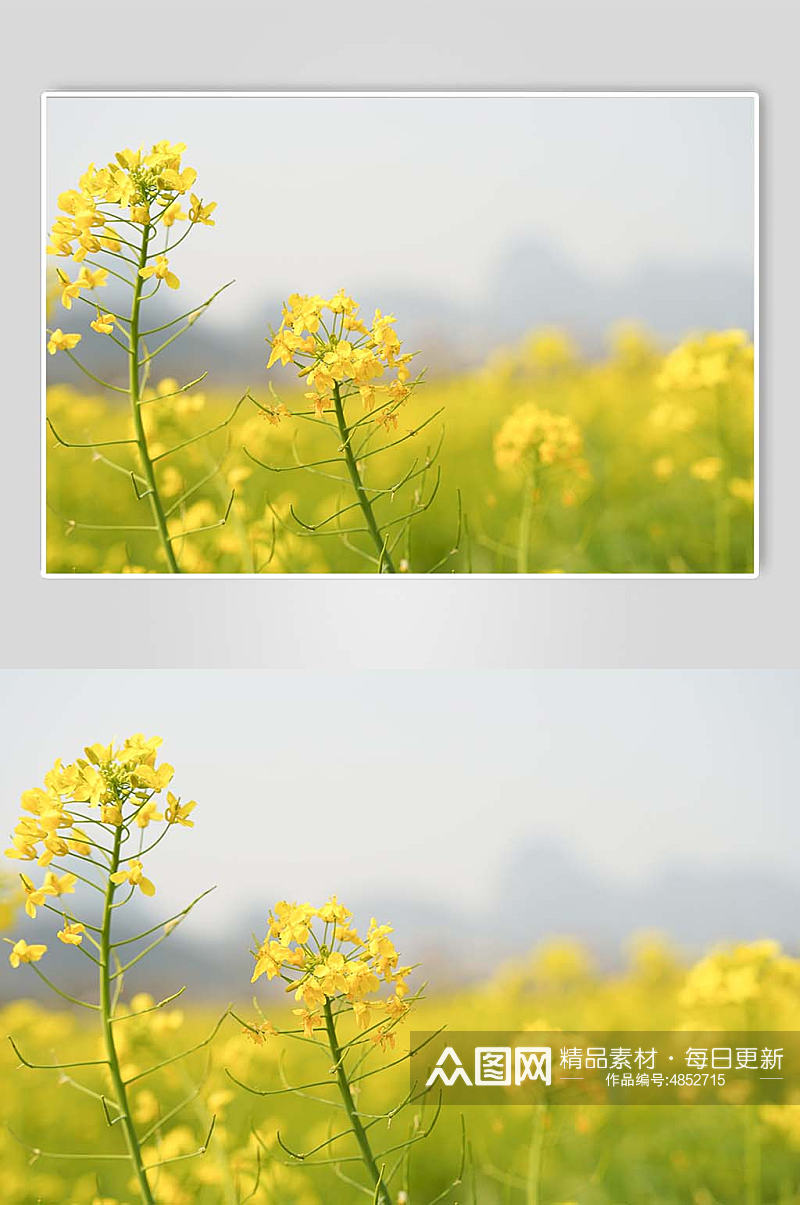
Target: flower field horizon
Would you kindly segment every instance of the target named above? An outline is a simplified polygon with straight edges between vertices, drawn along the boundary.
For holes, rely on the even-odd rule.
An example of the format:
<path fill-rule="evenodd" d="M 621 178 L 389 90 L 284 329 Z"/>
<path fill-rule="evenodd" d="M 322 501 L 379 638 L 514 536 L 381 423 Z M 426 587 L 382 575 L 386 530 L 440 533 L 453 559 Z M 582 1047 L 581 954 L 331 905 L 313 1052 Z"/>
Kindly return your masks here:
<path fill-rule="evenodd" d="M 797 1200 L 800 1141 L 800 1106 L 686 1105 L 656 1107 L 583 1105 L 444 1108 L 429 1139 L 410 1149 L 403 1184 L 391 1201 L 484 1205 L 547 1202 L 611 1205 L 631 1201 L 667 1205 L 786 1205 Z M 325 1086 L 294 1096 L 282 1087 L 328 1077 L 331 1068 L 309 1048 L 263 1031 L 258 1040 L 229 1015 L 211 1044 L 188 1061 L 167 1066 L 150 1086 L 138 1088 L 131 1101 L 138 1124 L 156 1133 L 146 1150 L 148 1160 L 177 1158 L 155 1178 L 156 1200 L 166 1203 L 264 1201 L 306 1205 L 364 1200 L 363 1189 L 353 1186 L 346 1145 L 340 1159 L 315 1168 L 289 1156 L 324 1142 L 337 1115 Z M 628 966 L 616 973 L 598 973 L 580 942 L 555 939 L 468 988 L 438 992 L 429 984 L 426 999 L 415 1003 L 413 1029 L 534 1030 L 549 1028 L 800 1028 L 800 964 L 769 941 L 713 950 L 694 964 L 684 964 L 667 941 L 652 934 L 631 944 Z M 87 1089 L 98 1087 L 92 1068 L 58 1073 L 25 1068 L 7 1043 L 1 1056 L 4 1083 L 1 1186 L 8 1205 L 60 1200 L 76 1205 L 133 1201 L 129 1173 L 95 1154 L 124 1149 Z M 152 999 L 141 993 L 132 999 L 133 1012 L 120 1053 L 127 1076 L 144 1061 L 167 1058 L 206 1039 L 219 1017 L 182 999 L 152 1013 Z M 97 1045 L 89 1023 L 68 1008 L 50 1010 L 25 998 L 4 1005 L 2 1020 L 28 1061 L 49 1061 L 55 1048 L 75 1061 L 96 1057 Z M 403 1062 L 366 1087 L 358 1108 L 379 1114 L 408 1093 L 408 1072 Z M 387 1147 L 431 1123 L 435 1100 L 402 1115 L 401 1133 L 387 1120 L 371 1132 Z M 262 1014 L 278 1026 L 291 1022 L 291 1011 L 274 996 L 260 993 Z M 243 1097 L 230 1075 L 276 1094 Z M 243 984 L 235 1015 L 257 1017 Z M 397 1050 L 378 1055 L 389 1063 L 408 1046 L 408 1033 L 399 1030 Z M 214 1116 L 214 1132 L 202 1157 L 182 1160 L 201 1145 Z M 179 1118 L 170 1114 L 197 1081 L 200 1086 Z M 467 1150 L 458 1184 L 451 1184 L 460 1167 L 463 1115 Z M 53 1149 L 78 1153 L 62 1160 L 44 1154 Z"/>
<path fill-rule="evenodd" d="M 383 503 L 397 572 L 482 573 L 752 573 L 754 568 L 753 349 L 744 332 L 712 333 L 685 340 L 665 353 L 645 331 L 627 322 L 610 333 L 610 350 L 602 359 L 584 360 L 566 331 L 538 330 L 513 346 L 500 348 L 480 368 L 423 379 L 383 433 L 379 468 L 368 460 L 370 496 Z M 327 432 L 304 416 L 302 391 L 264 384 L 237 406 L 238 392 L 186 384 L 166 375 L 146 387 L 145 423 L 154 456 L 185 443 L 156 473 L 179 569 L 187 573 L 375 573 L 379 559 L 353 519 L 347 474 L 325 464 L 335 449 Z M 136 471 L 130 414 L 102 392 L 52 382 L 47 392 L 47 571 L 54 574 L 167 572 L 167 561 L 147 527 Z M 86 446 L 117 441 L 111 448 Z"/>

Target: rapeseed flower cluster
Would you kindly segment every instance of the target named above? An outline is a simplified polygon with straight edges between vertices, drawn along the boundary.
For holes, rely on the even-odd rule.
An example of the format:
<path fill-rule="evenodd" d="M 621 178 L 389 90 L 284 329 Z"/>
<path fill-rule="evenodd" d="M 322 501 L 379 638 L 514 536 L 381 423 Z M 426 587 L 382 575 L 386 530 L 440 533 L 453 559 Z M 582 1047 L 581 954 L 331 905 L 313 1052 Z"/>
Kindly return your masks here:
<path fill-rule="evenodd" d="M 186 144 L 161 141 L 153 145 L 151 151 L 125 149 L 116 153 L 114 161 L 99 170 L 91 163 L 78 181 L 78 187 L 62 192 L 58 197 L 58 207 L 62 215 L 57 218 L 52 228 L 48 253 L 81 261 L 101 250 L 120 252 L 122 238 L 112 227 L 123 219 L 121 214 L 109 213 L 105 206 L 109 205 L 128 210 L 127 220 L 135 225 L 148 226 L 159 222 L 168 228 L 178 221 L 214 225 L 211 215 L 217 203 L 204 204 L 194 191 L 190 193 L 190 209 L 185 213 L 178 199 L 188 193 L 197 179 L 197 169 L 180 165 Z"/>
<path fill-rule="evenodd" d="M 726 330 L 687 339 L 665 357 L 662 367 L 655 380 L 656 388 L 664 391 L 689 392 L 704 389 L 713 389 L 730 381 L 733 376 L 742 372 L 752 375 L 753 367 L 753 347 L 744 330 Z"/>
<path fill-rule="evenodd" d="M 363 1030 L 376 1026 L 372 1039 L 383 1045 L 393 1045 L 393 1034 L 378 1022 L 385 1017 L 390 1026 L 403 1019 L 409 1010 L 407 978 L 413 968 L 399 965 L 399 956 L 391 939 L 392 926 L 379 924 L 373 917 L 363 939 L 352 925 L 352 913 L 334 897 L 320 907 L 280 901 L 269 915 L 268 930 L 263 942 L 253 953 L 255 964 L 251 982 L 255 982 L 264 974 L 268 979 L 281 978 L 300 1006 L 292 1010 L 298 1016 L 307 1036 L 324 1023 L 320 1009 L 336 1001 L 350 1008 L 358 1027 Z M 380 998 L 379 992 L 388 987 L 388 994 Z"/>
<path fill-rule="evenodd" d="M 117 938 L 115 920 L 137 891 L 151 897 L 157 889 L 145 873 L 145 859 L 173 827 L 193 827 L 194 800 L 184 803 L 168 789 L 174 774 L 173 766 L 157 760 L 162 740 L 138 733 L 119 744 L 92 744 L 70 765 L 57 760 L 40 785 L 22 793 L 22 814 L 6 854 L 13 859 L 48 868 L 38 885 L 24 873 L 20 875 L 25 911 L 34 920 L 41 908 L 61 918 L 57 939 L 93 963 L 97 972 L 96 991 L 87 1000 L 64 990 L 37 966 L 48 946 L 4 938 L 11 947 L 9 962 L 14 969 L 27 964 L 46 986 L 68 1003 L 93 1012 L 99 1024 L 103 1055 L 84 1061 L 31 1061 L 9 1039 L 20 1062 L 29 1069 L 68 1072 L 82 1067 L 104 1068 L 103 1094 L 65 1074 L 60 1081 L 88 1094 L 101 1104 L 106 1126 L 118 1125 L 125 1136 L 126 1154 L 97 1154 L 99 1159 L 125 1160 L 133 1173 L 124 1200 L 134 1195 L 145 1205 L 157 1205 L 149 1175 L 162 1166 L 164 1150 L 177 1131 L 159 1135 L 157 1148 L 150 1143 L 155 1127 L 140 1132 L 131 1104 L 140 1089 L 130 1087 L 211 1042 L 228 1013 L 223 1014 L 209 1037 L 177 1056 L 160 1061 L 151 1038 L 181 1027 L 183 1014 L 166 1008 L 184 989 L 160 1000 L 140 991 L 123 1003 L 125 975 L 173 933 L 203 895 L 175 914 L 135 934 Z M 211 1116 L 205 1141 L 192 1151 L 190 1142 L 180 1153 L 181 1160 L 205 1153 L 215 1123 Z M 88 910 L 78 916 L 71 899 L 78 885 L 93 888 L 80 903 Z M 185 1199 L 168 1189 L 159 1175 L 158 1201 L 178 1203 Z M 79 1157 L 35 1148 L 36 1156 L 57 1159 Z M 145 1047 L 138 1019 L 142 1015 L 152 1042 Z M 129 1019 L 128 1027 L 117 1028 L 116 1021 Z M 70 859 L 69 870 L 58 860 Z M 173 1117 L 181 1105 L 166 1116 Z"/>
<path fill-rule="evenodd" d="M 196 805 L 194 801 L 184 803 L 167 788 L 174 774 L 173 767 L 167 763 L 155 764 L 162 738 L 136 734 L 118 746 L 95 744 L 85 749 L 85 756 L 66 766 L 59 758 L 44 777 L 43 786 L 24 791 L 21 798 L 23 813 L 14 829 L 6 857 L 48 868 L 55 859 L 69 857 L 105 868 L 96 856 L 105 857 L 111 882 L 116 885 L 125 883 L 147 895 L 154 895 L 155 887 L 145 875 L 141 858 L 131 858 L 124 869 L 112 866 L 103 834 L 119 832 L 121 837 L 142 832 L 152 824 L 192 826 L 191 813 Z M 21 877 L 27 916 L 35 918 L 40 907 L 54 910 L 49 901 L 73 894 L 80 875 L 48 869 L 38 887 L 25 873 Z M 47 947 L 17 941 L 9 957 L 12 967 L 40 960 Z M 84 925 L 62 913 L 64 924 L 57 936 L 65 945 L 80 945 L 86 932 Z M 166 805 L 159 805 L 155 797 L 166 791 Z"/>
<path fill-rule="evenodd" d="M 529 475 L 541 467 L 559 466 L 570 470 L 582 478 L 588 477 L 588 466 L 583 456 L 583 440 L 579 426 L 569 415 L 557 414 L 542 408 L 534 402 L 528 402 L 517 408 L 506 418 L 495 437 L 494 444 L 495 465 L 502 472 L 522 471 Z"/>
<path fill-rule="evenodd" d="M 782 1005 L 789 1005 L 796 1000 L 800 989 L 800 962 L 785 955 L 776 941 L 764 940 L 714 950 L 697 963 L 688 974 L 678 1002 L 686 1010 L 719 1010 L 733 1007 L 743 1010 L 748 1019 L 754 1019 L 754 1010 L 763 1007 L 773 1023 Z"/>
<path fill-rule="evenodd" d="M 271 348 L 267 368 L 279 362 L 283 365 L 294 364 L 309 388 L 305 395 L 312 402 L 318 414 L 332 407 L 334 390 L 341 401 L 352 396 L 359 396 L 366 411 L 381 407 L 380 421 L 396 426 L 395 409 L 408 398 L 412 390 L 408 366 L 414 353 L 401 353 L 401 342 L 394 328 L 395 318 L 376 309 L 370 326 L 359 317 L 359 305 L 342 290 L 336 294 L 327 300 L 317 295 L 291 294 L 283 307 L 281 326 L 266 339 Z M 273 407 L 269 416 L 274 423 L 280 420 L 280 411 Z"/>
<path fill-rule="evenodd" d="M 47 254 L 81 263 L 81 269 L 73 280 L 65 270 L 58 269 L 61 305 L 69 311 L 75 299 L 89 301 L 81 294 L 107 285 L 109 273 L 119 277 L 120 273 L 97 265 L 91 257 L 104 253 L 133 266 L 141 280 L 154 279 L 157 286 L 162 281 L 171 289 L 178 289 L 180 281 L 170 267 L 166 249 L 147 263 L 146 245 L 163 227 L 168 240 L 171 228 L 180 221 L 195 225 L 214 225 L 215 202 L 205 203 L 192 189 L 198 175 L 195 168 L 181 165 L 185 143 L 155 142 L 150 151 L 123 149 L 104 167 L 98 168 L 91 162 L 79 179 L 78 185 L 59 194 L 57 202 L 60 213 L 51 228 Z M 81 339 L 80 334 L 66 333 L 59 328 L 51 333 L 47 350 L 52 356 L 59 350 L 71 351 Z M 98 307 L 91 326 L 97 333 L 112 335 L 120 319 Z M 130 241 L 132 228 L 145 242 L 144 262 L 140 264 L 126 255 L 124 248 L 139 254 L 140 246 Z M 189 192 L 188 212 L 181 206 L 181 199 Z"/>

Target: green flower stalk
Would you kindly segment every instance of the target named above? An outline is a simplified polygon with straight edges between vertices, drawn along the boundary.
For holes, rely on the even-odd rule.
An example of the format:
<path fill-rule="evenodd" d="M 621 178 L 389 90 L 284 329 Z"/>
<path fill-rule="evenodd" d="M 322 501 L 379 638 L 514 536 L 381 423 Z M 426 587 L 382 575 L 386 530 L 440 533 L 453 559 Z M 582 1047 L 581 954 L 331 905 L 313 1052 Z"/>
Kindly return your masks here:
<path fill-rule="evenodd" d="M 179 549 L 183 540 L 194 532 L 169 521 L 182 513 L 199 484 L 190 485 L 168 507 L 159 480 L 159 464 L 188 446 L 231 424 L 244 397 L 222 423 L 163 448 L 156 428 L 177 413 L 176 399 L 196 386 L 207 374 L 165 392 L 146 389 L 154 360 L 196 322 L 221 291 L 166 323 L 145 330 L 142 319 L 145 307 L 162 289 L 178 290 L 181 282 L 172 267 L 171 255 L 197 226 L 213 226 L 216 203 L 207 203 L 192 190 L 198 174 L 194 168 L 182 166 L 183 143 L 158 142 L 148 154 L 127 149 L 117 153 L 114 161 L 98 171 L 91 163 L 75 188 L 59 195 L 60 214 L 53 226 L 47 254 L 73 259 L 82 265 L 74 280 L 64 269 L 57 269 L 61 305 L 69 312 L 76 301 L 94 310 L 91 330 L 119 347 L 127 365 L 127 389 L 102 378 L 90 370 L 74 352 L 82 335 L 48 328 L 48 353 L 63 352 L 95 384 L 129 399 L 133 435 L 125 438 L 76 442 L 62 437 L 48 418 L 49 427 L 59 446 L 94 450 L 98 460 L 128 477 L 137 500 L 150 506 L 151 524 L 97 524 L 67 519 L 68 530 L 85 529 L 101 532 L 153 532 L 169 573 L 181 572 Z M 109 284 L 109 277 L 131 291 L 129 314 L 120 314 L 99 304 L 96 292 Z M 110 459 L 105 449 L 129 447 L 135 454 L 134 468 Z M 147 339 L 169 331 L 153 350 L 148 350 Z M 232 505 L 232 497 L 224 513 L 215 526 L 225 525 Z M 188 192 L 190 200 L 187 212 L 180 203 Z M 182 235 L 174 234 L 180 223 L 188 223 Z M 161 409 L 171 400 L 173 414 Z M 160 417 L 151 417 L 150 410 L 158 410 Z"/>
<path fill-rule="evenodd" d="M 94 965 L 98 986 L 96 1002 L 79 998 L 64 991 L 39 967 L 48 946 L 5 939 L 12 947 L 8 960 L 14 969 L 26 964 L 58 997 L 96 1014 L 102 1035 L 103 1058 L 50 1064 L 33 1063 L 24 1057 L 11 1037 L 11 1045 L 25 1068 L 60 1071 L 63 1081 L 95 1099 L 109 1128 L 118 1126 L 125 1137 L 126 1154 L 91 1152 L 102 1163 L 129 1162 L 143 1205 L 155 1203 L 152 1173 L 171 1159 L 146 1163 L 143 1146 L 158 1126 L 139 1134 L 130 1107 L 130 1087 L 209 1042 L 209 1038 L 185 1052 L 145 1069 L 122 1072 L 118 1026 L 134 1015 L 165 1009 L 183 990 L 134 1013 L 121 999 L 126 973 L 173 932 L 203 895 L 172 917 L 130 937 L 116 936 L 117 911 L 139 894 L 151 898 L 157 889 L 144 872 L 144 859 L 173 829 L 193 826 L 194 800 L 184 803 L 168 789 L 174 769 L 166 763 L 155 765 L 160 739 L 136 735 L 118 747 L 93 745 L 71 766 L 58 761 L 40 786 L 22 794 L 23 814 L 14 831 L 7 857 L 48 867 L 42 883 L 37 887 L 28 875 L 20 874 L 28 918 L 35 919 L 40 910 L 60 918 L 59 941 Z M 65 1074 L 77 1068 L 102 1068 L 109 1090 L 99 1092 Z M 71 898 L 80 886 L 88 897 L 100 895 L 99 909 L 76 912 Z M 83 1159 L 85 1155 L 44 1151 L 34 1146 L 36 1154 L 61 1159 Z M 194 1154 L 204 1154 L 211 1133 Z M 156 797 L 166 794 L 163 805 Z"/>
<path fill-rule="evenodd" d="M 406 1199 L 409 1149 L 429 1136 L 438 1121 L 439 1108 L 428 1126 L 412 1125 L 409 1138 L 375 1149 L 373 1137 L 389 1127 L 401 1112 L 426 1094 L 415 1087 L 390 1109 L 377 1114 L 365 1111 L 359 1100 L 364 1083 L 411 1058 L 414 1049 L 371 1067 L 370 1059 L 395 1049 L 398 1028 L 421 997 L 423 989 L 409 995 L 408 979 L 415 967 L 399 965 L 399 956 L 391 939 L 392 927 L 372 921 L 363 939 L 352 925 L 352 914 L 335 896 L 319 908 L 280 901 L 269 915 L 267 935 L 254 953 L 255 965 L 251 983 L 261 978 L 280 979 L 298 1004 L 292 1011 L 299 1025 L 278 1030 L 259 1010 L 260 1022 L 252 1023 L 236 1017 L 245 1027 L 245 1033 L 259 1045 L 280 1036 L 317 1048 L 326 1069 L 315 1082 L 262 1089 L 245 1084 L 229 1070 L 228 1075 L 239 1086 L 256 1095 L 296 1094 L 308 1098 L 309 1090 L 334 1085 L 348 1124 L 304 1153 L 293 1150 L 278 1131 L 276 1141 L 292 1165 L 333 1166 L 340 1178 L 367 1195 L 378 1205 L 392 1205 L 395 1180 L 405 1178 L 399 1199 Z M 364 1182 L 354 1181 L 342 1168 L 360 1163 Z M 335 1106 L 338 1102 L 315 1095 L 312 1099 Z M 268 1147 L 254 1130 L 266 1153 Z"/>
<path fill-rule="evenodd" d="M 268 369 L 277 363 L 295 366 L 306 387 L 307 408 L 291 410 L 274 396 L 268 405 L 247 396 L 274 426 L 287 419 L 304 421 L 328 432 L 332 438 L 331 455 L 284 465 L 271 464 L 244 449 L 252 461 L 275 474 L 302 470 L 338 483 L 339 500 L 332 511 L 316 522 L 301 518 L 292 504 L 289 510 L 295 526 L 289 526 L 272 507 L 274 518 L 297 537 L 336 537 L 378 572 L 390 574 L 410 570 L 410 527 L 433 503 L 439 490 L 440 472 L 437 465 L 443 434 L 435 448 L 428 448 L 394 479 L 373 477 L 376 459 L 414 438 L 442 413 L 442 407 L 397 435 L 401 412 L 423 377 L 410 378 L 410 364 L 416 353 L 402 353 L 394 317 L 377 310 L 370 326 L 359 317 L 359 305 L 341 290 L 331 299 L 293 294 L 286 301 L 279 330 L 270 332 Z M 428 572 L 435 572 L 459 550 L 461 524 L 459 495 L 459 522 L 455 545 Z"/>

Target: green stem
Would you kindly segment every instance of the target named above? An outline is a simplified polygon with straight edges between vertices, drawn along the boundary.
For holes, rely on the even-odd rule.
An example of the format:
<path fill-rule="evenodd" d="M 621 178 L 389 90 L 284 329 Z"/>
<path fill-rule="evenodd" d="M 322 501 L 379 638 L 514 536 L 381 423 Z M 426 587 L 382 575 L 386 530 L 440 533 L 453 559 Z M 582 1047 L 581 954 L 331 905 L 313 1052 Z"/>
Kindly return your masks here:
<path fill-rule="evenodd" d="M 372 506 L 364 488 L 350 441 L 350 435 L 345 420 L 339 385 L 335 383 L 333 390 L 334 405 L 338 427 L 342 442 L 342 448 L 347 469 L 360 507 L 371 535 L 378 551 L 381 567 L 387 572 L 395 574 L 396 570 L 391 555 L 386 546 L 386 540 L 381 534 Z"/>
<path fill-rule="evenodd" d="M 342 1051 L 338 1041 L 334 1018 L 331 1010 L 330 1001 L 326 998 L 324 1006 L 324 1013 L 328 1042 L 334 1062 L 339 1090 L 348 1118 L 354 1132 L 371 1185 L 376 1194 L 375 1199 L 378 1205 L 392 1205 L 388 1189 L 384 1183 L 371 1149 L 367 1135 L 358 1115 L 343 1063 Z"/>
<path fill-rule="evenodd" d="M 526 1191 L 526 1198 L 528 1205 L 539 1205 L 540 1199 L 541 1174 L 546 1110 L 547 1105 L 539 1105 L 535 1107 L 533 1132 L 529 1150 L 529 1161 Z"/>
<path fill-rule="evenodd" d="M 168 532 L 166 517 L 157 487 L 154 467 L 149 452 L 140 403 L 139 353 L 140 349 L 139 316 L 143 279 L 139 273 L 146 263 L 150 226 L 144 226 L 133 295 L 130 323 L 129 388 L 132 409 L 135 435 L 144 476 L 147 483 L 153 513 L 170 572 L 175 573 L 180 572 Z"/>
<path fill-rule="evenodd" d="M 528 572 L 531 534 L 534 506 L 534 477 L 532 471 L 526 478 L 523 490 L 523 506 L 519 526 L 516 563 L 517 567 L 517 573 L 524 574 Z"/>
<path fill-rule="evenodd" d="M 745 1195 L 746 1205 L 761 1205 L 762 1197 L 762 1190 L 761 1139 L 758 1113 L 756 1107 L 746 1104 L 745 1167 Z"/>
<path fill-rule="evenodd" d="M 105 1051 L 109 1067 L 115 1097 L 130 1159 L 135 1171 L 143 1205 L 155 1205 L 155 1201 L 149 1186 L 136 1131 L 130 1112 L 125 1085 L 121 1072 L 113 1034 L 112 992 L 110 971 L 112 907 L 115 885 L 109 876 L 118 870 L 122 831 L 117 828 L 111 865 L 105 893 L 103 919 L 100 944 L 100 961 L 99 988 Z"/>

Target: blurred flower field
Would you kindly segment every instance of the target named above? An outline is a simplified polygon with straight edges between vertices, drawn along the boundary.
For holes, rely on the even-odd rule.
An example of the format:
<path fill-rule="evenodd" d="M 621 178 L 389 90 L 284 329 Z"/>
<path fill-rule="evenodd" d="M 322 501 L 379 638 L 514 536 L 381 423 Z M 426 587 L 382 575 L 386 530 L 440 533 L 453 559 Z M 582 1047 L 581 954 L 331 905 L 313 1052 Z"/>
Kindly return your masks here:
<path fill-rule="evenodd" d="M 397 427 L 381 431 L 382 453 L 364 478 L 388 508 L 397 571 L 456 573 L 750 573 L 753 569 L 753 347 L 741 331 L 700 334 L 665 352 L 640 329 L 626 324 L 612 332 L 604 358 L 583 360 L 566 333 L 554 329 L 535 332 L 515 346 L 498 350 L 477 370 L 423 380 L 392 415 Z M 188 573 L 375 573 L 360 534 L 348 535 L 348 481 L 324 467 L 331 452 L 330 432 L 302 415 L 302 391 L 293 385 L 251 387 L 252 402 L 165 377 L 145 386 L 142 413 L 179 570 Z M 69 447 L 133 438 L 129 409 L 104 395 L 52 383 L 47 394 L 47 570 L 53 574 L 166 572 L 166 558 L 148 525 L 149 511 L 137 481 L 134 445 Z M 160 462 L 161 452 L 187 444 Z"/>
<path fill-rule="evenodd" d="M 47 326 L 47 353 L 76 367 L 100 394 L 79 393 L 52 382 L 47 401 L 47 569 L 54 573 L 689 573 L 753 572 L 753 350 L 743 330 L 699 333 L 666 354 L 634 327 L 617 329 L 607 359 L 584 363 L 564 331 L 540 330 L 473 372 L 452 372 L 426 382 L 425 353 L 403 347 L 395 316 L 376 308 L 371 319 L 342 287 L 332 296 L 289 293 L 276 330 L 267 314 L 267 379 L 245 386 L 238 398 L 203 393 L 209 373 L 201 369 L 178 381 L 165 367 L 177 344 L 233 280 L 182 313 L 153 310 L 159 290 L 181 290 L 174 254 L 188 238 L 216 226 L 216 204 L 202 195 L 197 169 L 184 163 L 185 143 L 160 140 L 150 150 L 123 148 L 102 168 L 90 162 L 74 186 L 60 193 L 46 253 L 61 262 L 50 277 L 47 302 L 84 331 Z M 286 391 L 275 389 L 275 374 L 293 368 Z M 114 369 L 96 365 L 97 354 L 115 359 Z"/>
<path fill-rule="evenodd" d="M 800 1105 L 790 1106 L 539 1107 L 465 1108 L 467 1147 L 462 1182 L 448 1189 L 461 1162 L 461 1112 L 446 1107 L 429 1139 L 412 1147 L 392 1199 L 413 1205 L 436 1201 L 469 1204 L 684 1205 L 789 1205 L 800 1200 Z M 314 1205 L 370 1199 L 346 1182 L 347 1162 L 306 1168 L 287 1157 L 276 1136 L 294 1152 L 312 1148 L 341 1124 L 322 1086 L 299 1096 L 251 1097 L 239 1091 L 224 1070 L 267 1090 L 324 1079 L 331 1071 L 315 1048 L 269 1036 L 259 1043 L 229 1016 L 209 1047 L 164 1069 L 131 1094 L 137 1126 L 153 1133 L 145 1149 L 147 1162 L 192 1154 L 205 1140 L 213 1115 L 218 1119 L 204 1155 L 174 1162 L 154 1175 L 155 1198 L 166 1205 L 251 1201 Z M 632 943 L 626 970 L 600 975 L 578 943 L 560 939 L 542 945 L 531 955 L 468 987 L 416 1004 L 413 1028 L 652 1027 L 800 1028 L 800 965 L 768 941 L 713 952 L 692 967 L 684 966 L 665 942 L 651 936 Z M 100 1103 L 84 1089 L 102 1090 L 102 1081 L 91 1067 L 59 1073 L 25 1069 L 6 1042 L 2 1056 L 0 1195 L 8 1205 L 133 1202 L 137 1197 L 126 1162 L 94 1160 L 93 1152 L 124 1151 L 122 1136 L 107 1126 Z M 197 1044 L 212 1031 L 217 1016 L 208 1008 L 181 1009 L 180 1002 L 146 1014 L 153 1000 L 139 993 L 130 999 L 131 1016 L 118 1031 L 124 1074 Z M 27 1060 L 49 1062 L 55 1053 L 74 1062 L 96 1058 L 100 1042 L 82 1018 L 20 999 L 2 1007 L 3 1033 L 12 1032 Z M 407 1094 L 408 1069 L 404 1063 L 371 1081 L 358 1103 L 365 1112 L 382 1112 Z M 429 1106 L 421 1118 L 413 1108 L 371 1132 L 379 1148 L 400 1141 L 432 1120 Z M 261 1005 L 277 1025 L 289 1015 L 283 1004 L 258 989 Z M 22 1143 L 52 1151 L 85 1152 L 85 1157 L 39 1158 Z M 189 1105 L 173 1119 L 169 1112 L 189 1095 Z M 398 1051 L 377 1055 L 389 1064 Z M 398 1052 L 409 1039 L 399 1030 Z"/>

